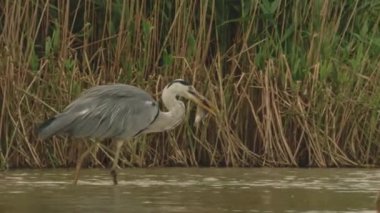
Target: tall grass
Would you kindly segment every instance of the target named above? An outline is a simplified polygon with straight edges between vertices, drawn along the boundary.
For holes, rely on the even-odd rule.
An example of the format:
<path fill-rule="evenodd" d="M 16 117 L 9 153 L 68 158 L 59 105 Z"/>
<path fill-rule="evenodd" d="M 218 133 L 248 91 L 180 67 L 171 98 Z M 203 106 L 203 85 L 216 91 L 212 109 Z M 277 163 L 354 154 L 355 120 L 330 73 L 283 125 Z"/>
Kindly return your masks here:
<path fill-rule="evenodd" d="M 171 0 L 121 1 L 86 0 L 76 1 L 32 0 L 23 1 L 3 0 L 0 4 L 0 107 L 0 163 L 1 167 L 66 167 L 73 166 L 78 156 L 86 147 L 86 142 L 58 137 L 45 141 L 38 140 L 34 131 L 37 124 L 61 110 L 83 90 L 95 85 L 116 82 L 138 85 L 159 99 L 161 90 L 165 84 L 176 78 L 184 78 L 194 83 L 196 88 L 210 98 L 221 112 L 216 118 L 208 117 L 199 129 L 192 126 L 195 109 L 189 102 L 187 115 L 189 120 L 174 131 L 144 136 L 133 140 L 124 147 L 122 157 L 122 166 L 315 166 L 319 167 L 342 166 L 368 166 L 379 165 L 380 127 L 379 123 L 380 97 L 380 2 L 373 0 L 348 1 L 326 0 L 304 1 L 275 0 L 237 1 L 228 0 L 178 1 Z M 103 146 L 88 159 L 87 166 L 108 166 L 112 145 L 110 141 L 105 141 Z"/>

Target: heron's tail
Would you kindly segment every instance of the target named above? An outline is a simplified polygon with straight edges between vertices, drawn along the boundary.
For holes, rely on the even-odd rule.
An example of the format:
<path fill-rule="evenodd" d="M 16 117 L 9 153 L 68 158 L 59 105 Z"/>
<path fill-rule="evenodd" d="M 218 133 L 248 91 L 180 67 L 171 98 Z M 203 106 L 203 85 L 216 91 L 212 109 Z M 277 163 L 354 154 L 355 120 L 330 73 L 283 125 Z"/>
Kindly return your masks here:
<path fill-rule="evenodd" d="M 75 119 L 76 119 L 76 115 L 64 114 L 61 113 L 47 120 L 40 125 L 37 130 L 38 132 L 38 137 L 42 139 L 45 139 L 57 134 L 65 134 L 70 131 L 70 126 Z"/>
<path fill-rule="evenodd" d="M 54 117 L 53 117 L 40 124 L 39 127 L 37 129 L 37 133 L 39 138 L 44 139 L 48 138 L 55 134 L 55 132 L 50 130 L 52 129 L 48 127 L 54 122 L 56 118 Z"/>

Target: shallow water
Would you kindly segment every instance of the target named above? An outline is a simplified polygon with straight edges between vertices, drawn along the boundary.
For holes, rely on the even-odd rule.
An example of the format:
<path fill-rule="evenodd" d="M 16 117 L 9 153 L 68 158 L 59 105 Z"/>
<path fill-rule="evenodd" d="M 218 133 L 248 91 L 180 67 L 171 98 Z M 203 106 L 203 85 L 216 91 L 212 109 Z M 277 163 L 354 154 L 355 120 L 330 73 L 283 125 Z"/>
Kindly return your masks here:
<path fill-rule="evenodd" d="M 107 170 L 99 169 L 82 169 L 80 179 L 77 186 L 72 185 L 73 170 L 54 169 L 48 170 L 19 170 L 4 172 L 0 172 L 0 213 L 35 212 L 134 212 L 290 212 L 374 212 L 374 201 L 377 192 L 380 188 L 380 169 L 374 169 L 240 169 L 190 168 L 151 168 L 149 169 L 124 169 L 119 172 L 119 185 L 113 186 Z"/>

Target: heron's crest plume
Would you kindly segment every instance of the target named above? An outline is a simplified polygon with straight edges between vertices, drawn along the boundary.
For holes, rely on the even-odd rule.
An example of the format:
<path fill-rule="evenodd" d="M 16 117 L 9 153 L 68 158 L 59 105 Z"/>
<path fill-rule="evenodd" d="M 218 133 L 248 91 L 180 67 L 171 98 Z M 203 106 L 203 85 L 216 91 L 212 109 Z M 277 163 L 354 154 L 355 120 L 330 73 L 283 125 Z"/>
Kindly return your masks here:
<path fill-rule="evenodd" d="M 179 83 L 186 86 L 190 86 L 191 84 L 188 82 L 182 79 L 177 79 L 175 80 L 174 80 L 167 85 L 167 89 L 168 88 L 174 84 L 175 83 Z"/>

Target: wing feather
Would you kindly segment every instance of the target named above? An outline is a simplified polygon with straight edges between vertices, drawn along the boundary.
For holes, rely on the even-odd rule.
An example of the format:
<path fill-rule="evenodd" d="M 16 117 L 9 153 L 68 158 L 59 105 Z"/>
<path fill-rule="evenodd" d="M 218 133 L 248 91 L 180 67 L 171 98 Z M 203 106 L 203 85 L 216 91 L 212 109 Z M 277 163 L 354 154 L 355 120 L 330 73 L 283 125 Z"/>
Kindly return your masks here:
<path fill-rule="evenodd" d="M 64 111 L 56 116 L 54 120 L 49 123 L 42 131 L 47 131 L 43 135 L 64 134 L 76 137 L 89 137 L 102 139 L 109 138 L 120 138 L 127 139 L 136 135 L 149 126 L 155 119 L 159 112 L 158 104 L 148 93 L 136 87 L 122 84 L 116 84 L 112 85 L 105 85 L 94 87 L 82 93 L 80 97 L 67 106 Z"/>

